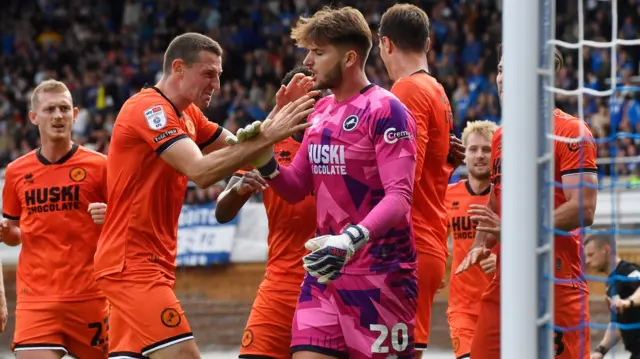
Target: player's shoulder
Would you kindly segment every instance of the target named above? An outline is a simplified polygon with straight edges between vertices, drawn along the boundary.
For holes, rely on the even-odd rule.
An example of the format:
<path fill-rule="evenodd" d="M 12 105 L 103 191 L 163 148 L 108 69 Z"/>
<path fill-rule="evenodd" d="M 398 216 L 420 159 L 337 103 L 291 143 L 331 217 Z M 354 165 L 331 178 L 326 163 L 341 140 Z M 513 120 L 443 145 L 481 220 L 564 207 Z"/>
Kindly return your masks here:
<path fill-rule="evenodd" d="M 404 93 L 409 95 L 429 97 L 428 95 L 434 94 L 443 87 L 432 75 L 426 73 L 417 73 L 400 79 L 395 82 L 392 88 L 392 93 Z"/>
<path fill-rule="evenodd" d="M 18 175 L 23 172 L 28 171 L 40 163 L 37 159 L 37 150 L 33 150 L 19 157 L 8 164 L 5 169 L 5 176 Z"/>
<path fill-rule="evenodd" d="M 380 111 L 387 112 L 396 108 L 400 108 L 406 110 L 408 109 L 403 102 L 392 92 L 376 85 L 372 85 L 374 86 L 369 90 L 364 93 L 368 101 L 368 107 L 374 112 Z"/>
<path fill-rule="evenodd" d="M 335 102 L 335 96 L 332 94 L 323 97 L 318 100 L 314 105 L 314 111 L 315 113 L 319 113 L 325 111 L 331 104 Z"/>
<path fill-rule="evenodd" d="M 571 115 L 559 109 L 554 109 L 554 120 L 555 134 L 560 136 L 569 137 L 576 137 L 582 135 L 591 137 L 593 136 L 590 128 L 586 122 L 577 117 Z"/>
<path fill-rule="evenodd" d="M 138 109 L 147 106 L 155 104 L 170 105 L 169 101 L 165 98 L 159 92 L 152 88 L 145 88 L 140 91 L 127 99 L 123 105 L 123 108 Z"/>
<path fill-rule="evenodd" d="M 94 162 L 98 164 L 105 164 L 107 160 L 107 156 L 104 154 L 89 148 L 79 145 L 78 148 L 77 152 L 79 156 L 80 156 L 84 159 Z"/>
<path fill-rule="evenodd" d="M 629 261 L 623 260 L 622 259 L 616 268 L 616 270 L 617 274 L 632 277 L 640 277 L 640 266 L 637 264 Z"/>
<path fill-rule="evenodd" d="M 202 111 L 199 107 L 192 103 L 183 111 L 184 114 L 188 114 L 191 118 L 195 117 L 197 119 L 201 118 L 204 115 Z"/>
<path fill-rule="evenodd" d="M 498 126 L 494 133 L 493 137 L 492 138 L 492 144 L 496 144 L 500 143 L 503 130 L 503 126 Z"/>
<path fill-rule="evenodd" d="M 158 91 L 153 88 L 145 88 L 135 94 L 127 100 L 126 100 L 119 113 L 116 125 L 120 125 L 133 119 L 145 119 L 153 129 L 158 129 L 166 120 L 168 115 L 174 115 L 176 111 L 171 102 Z"/>
<path fill-rule="evenodd" d="M 448 184 L 447 191 L 452 193 L 460 191 L 460 190 L 465 188 L 467 180 L 460 180 L 459 182 L 453 183 Z"/>

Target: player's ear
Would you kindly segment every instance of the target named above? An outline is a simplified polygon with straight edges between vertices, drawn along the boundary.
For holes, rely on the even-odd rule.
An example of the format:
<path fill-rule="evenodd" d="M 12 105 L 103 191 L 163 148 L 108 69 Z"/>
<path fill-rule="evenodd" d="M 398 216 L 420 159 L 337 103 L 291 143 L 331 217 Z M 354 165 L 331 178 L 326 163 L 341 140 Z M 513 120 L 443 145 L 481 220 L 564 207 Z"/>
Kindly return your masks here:
<path fill-rule="evenodd" d="M 390 54 L 393 52 L 393 44 L 389 39 L 388 37 L 384 36 L 382 36 L 380 40 L 383 45 L 383 50 Z"/>
<path fill-rule="evenodd" d="M 184 74 L 184 69 L 185 65 L 183 60 L 181 59 L 176 59 L 172 61 L 172 73 L 176 75 L 181 76 Z"/>
<path fill-rule="evenodd" d="M 37 122 L 36 113 L 34 111 L 30 110 L 28 114 L 29 115 L 29 119 L 32 124 L 37 126 L 38 123 Z"/>
<path fill-rule="evenodd" d="M 74 107 L 73 110 L 73 123 L 75 123 L 79 112 L 79 108 L 78 107 Z"/>
<path fill-rule="evenodd" d="M 353 50 L 348 50 L 345 57 L 346 61 L 345 62 L 345 67 L 350 67 L 355 65 L 359 62 L 357 53 Z"/>

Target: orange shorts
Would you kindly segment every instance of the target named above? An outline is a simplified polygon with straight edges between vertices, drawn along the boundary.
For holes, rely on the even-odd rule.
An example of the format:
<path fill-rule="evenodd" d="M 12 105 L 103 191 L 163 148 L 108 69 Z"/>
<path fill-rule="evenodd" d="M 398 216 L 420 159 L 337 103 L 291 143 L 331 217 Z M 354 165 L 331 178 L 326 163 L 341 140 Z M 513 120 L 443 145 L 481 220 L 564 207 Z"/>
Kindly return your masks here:
<path fill-rule="evenodd" d="M 470 350 L 471 358 L 476 359 L 495 359 L 500 358 L 500 327 L 501 323 L 500 314 L 500 292 L 499 279 L 493 279 L 487 288 L 481 299 L 479 315 Z"/>
<path fill-rule="evenodd" d="M 77 358 L 88 359 L 100 359 L 107 358 L 108 352 L 108 329 L 109 304 L 105 298 L 98 298 L 79 302 L 18 302 L 16 310 L 16 324 L 12 348 L 13 352 L 32 350 L 48 350 L 61 351 Z"/>
<path fill-rule="evenodd" d="M 457 359 L 470 358 L 471 346 L 479 316 L 466 313 L 451 312 L 453 313 L 447 313 L 448 320 L 450 328 L 450 333 L 454 354 Z"/>
<path fill-rule="evenodd" d="M 570 329 L 566 332 L 556 331 L 554 345 L 557 359 L 590 359 L 590 331 L 588 326 L 577 328 L 582 324 L 588 323 L 589 319 L 588 308 L 588 294 L 581 289 L 567 286 L 555 286 L 554 303 L 555 308 L 554 321 L 557 327 Z M 485 293 L 481 302 L 481 309 L 471 351 L 473 359 L 492 359 L 500 357 L 500 319 L 499 288 L 491 293 Z M 487 290 L 494 286 L 493 281 Z"/>
<path fill-rule="evenodd" d="M 570 330 L 564 332 L 560 331 L 555 331 L 554 342 L 556 355 L 556 359 L 590 359 L 590 328 L 586 325 L 582 328 L 578 328 L 581 324 L 588 324 L 589 318 L 588 293 L 581 289 L 574 287 L 556 285 L 555 290 L 554 303 L 555 307 L 554 320 L 556 327 L 565 328 Z"/>
<path fill-rule="evenodd" d="M 154 269 L 130 269 L 123 272 L 106 275 L 96 281 L 107 297 L 111 305 L 110 314 L 110 333 L 109 351 L 110 357 L 127 358 L 140 358 L 140 356 L 147 356 L 157 350 L 194 338 L 181 306 L 173 290 L 175 280 L 160 270 Z"/>
<path fill-rule="evenodd" d="M 416 313 L 415 346 L 416 350 L 426 350 L 428 343 L 431 319 L 431 313 L 433 301 L 436 293 L 444 277 L 447 262 L 443 259 L 430 254 L 418 253 L 417 261 L 418 267 L 418 300 Z"/>
<path fill-rule="evenodd" d="M 291 358 L 290 352 L 292 323 L 300 292 L 300 285 L 290 285 L 266 279 L 261 284 L 252 308 L 242 339 L 239 358 L 249 358 L 258 356 L 279 359 L 287 359 Z"/>

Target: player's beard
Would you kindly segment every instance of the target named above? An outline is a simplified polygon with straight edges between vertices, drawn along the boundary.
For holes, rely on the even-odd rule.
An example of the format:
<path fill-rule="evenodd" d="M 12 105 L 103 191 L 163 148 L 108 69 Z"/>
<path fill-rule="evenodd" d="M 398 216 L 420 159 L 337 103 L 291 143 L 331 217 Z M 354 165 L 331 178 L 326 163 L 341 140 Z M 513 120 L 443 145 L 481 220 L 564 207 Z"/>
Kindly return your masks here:
<path fill-rule="evenodd" d="M 342 71 L 341 64 L 339 61 L 332 69 L 328 71 L 323 80 L 315 85 L 314 88 L 316 90 L 329 90 L 337 87 L 341 84 L 343 76 Z"/>
<path fill-rule="evenodd" d="M 481 172 L 477 171 L 474 170 L 473 167 L 469 167 L 468 169 L 469 175 L 478 180 L 482 181 L 490 179 L 490 175 L 491 175 L 489 170 Z"/>

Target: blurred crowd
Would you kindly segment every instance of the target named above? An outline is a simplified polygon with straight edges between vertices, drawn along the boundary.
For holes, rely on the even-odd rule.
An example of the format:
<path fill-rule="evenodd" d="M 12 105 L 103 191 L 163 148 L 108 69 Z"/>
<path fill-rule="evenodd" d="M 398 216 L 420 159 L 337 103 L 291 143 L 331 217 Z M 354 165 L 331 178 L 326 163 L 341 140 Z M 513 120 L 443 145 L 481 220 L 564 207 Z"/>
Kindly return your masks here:
<path fill-rule="evenodd" d="M 289 30 L 299 14 L 310 14 L 329 2 L 319 0 L 28 0 L 12 0 L 5 3 L 0 14 L 0 64 L 2 79 L 0 83 L 0 165 L 4 166 L 12 160 L 38 146 L 38 130 L 29 123 L 27 113 L 32 89 L 43 79 L 55 78 L 65 82 L 72 92 L 76 104 L 81 110 L 73 130 L 74 140 L 103 153 L 108 153 L 110 133 L 118 111 L 123 102 L 146 84 L 152 85 L 160 78 L 164 49 L 174 36 L 183 32 L 197 31 L 218 40 L 224 48 L 222 88 L 205 111 L 208 118 L 233 132 L 251 121 L 264 118 L 273 104 L 274 95 L 284 74 L 302 61 L 305 52 L 296 48 L 289 36 Z M 467 122 L 484 119 L 500 122 L 501 114 L 495 81 L 501 30 L 501 0 L 409 0 L 425 9 L 431 18 L 431 49 L 428 54 L 431 73 L 443 84 L 454 107 L 455 131 L 459 134 Z M 585 119 L 602 142 L 599 146 L 599 157 L 637 156 L 640 142 L 631 135 L 640 132 L 640 94 L 632 91 L 640 57 L 640 47 L 621 47 L 616 50 L 616 83 L 625 87 L 611 98 L 585 96 L 583 108 Z M 609 90 L 612 57 L 609 49 L 584 48 L 583 53 L 584 87 L 596 90 Z M 590 0 L 585 2 L 584 39 L 602 41 L 611 40 L 611 2 Z M 640 0 L 619 0 L 617 39 L 640 39 Z M 556 38 L 569 42 L 578 42 L 577 1 L 558 1 Z M 579 52 L 564 50 L 565 66 L 557 76 L 556 87 L 569 90 L 579 86 Z M 362 10 L 375 33 L 381 15 L 395 0 L 344 0 L 341 4 L 352 5 Z M 386 87 L 391 85 L 375 45 L 366 66 L 370 81 Z M 640 167 L 632 162 L 600 167 L 602 175 L 640 175 Z M 187 193 L 187 203 L 210 202 L 221 192 L 221 185 L 206 190 Z M 577 98 L 556 95 L 556 105 L 569 113 L 579 115 Z M 628 133 L 612 141 L 604 140 L 621 132 Z"/>

